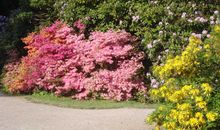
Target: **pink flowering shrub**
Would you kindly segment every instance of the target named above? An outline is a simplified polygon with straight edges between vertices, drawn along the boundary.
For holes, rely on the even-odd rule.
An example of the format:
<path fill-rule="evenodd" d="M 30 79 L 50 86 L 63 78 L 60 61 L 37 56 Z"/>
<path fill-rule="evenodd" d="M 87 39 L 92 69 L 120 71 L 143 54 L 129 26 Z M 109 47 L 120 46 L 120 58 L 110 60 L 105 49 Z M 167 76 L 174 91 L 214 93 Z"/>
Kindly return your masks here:
<path fill-rule="evenodd" d="M 146 89 L 142 80 L 137 74 L 138 70 L 143 67 L 141 61 L 143 57 L 143 53 L 135 51 L 132 45 L 136 40 L 135 38 L 125 31 L 113 32 L 115 31 L 101 32 L 93 32 L 87 40 L 83 34 L 76 34 L 72 28 L 65 24 L 60 22 L 57 22 L 49 27 L 44 28 L 38 33 L 32 33 L 22 41 L 27 45 L 28 55 L 22 58 L 20 63 L 16 68 L 16 76 L 7 85 L 10 91 L 16 93 L 26 93 L 34 91 L 36 89 L 44 90 L 56 93 L 58 95 L 71 96 L 76 99 L 83 99 L 96 98 L 120 100 L 127 100 L 132 98 L 136 92 L 143 91 Z M 78 20 L 78 23 L 74 23 L 81 28 L 79 29 L 84 29 L 85 25 L 82 25 Z"/>

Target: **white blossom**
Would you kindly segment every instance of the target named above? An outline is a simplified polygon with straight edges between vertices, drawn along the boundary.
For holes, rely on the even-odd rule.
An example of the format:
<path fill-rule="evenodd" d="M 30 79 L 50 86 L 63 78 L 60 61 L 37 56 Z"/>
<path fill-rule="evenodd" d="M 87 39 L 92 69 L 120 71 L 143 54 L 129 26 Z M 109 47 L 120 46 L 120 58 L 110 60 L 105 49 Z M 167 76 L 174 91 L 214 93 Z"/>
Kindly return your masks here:
<path fill-rule="evenodd" d="M 195 36 L 200 39 L 202 38 L 202 35 L 200 34 L 196 34 Z"/>
<path fill-rule="evenodd" d="M 162 35 L 163 33 L 163 31 L 159 31 L 159 35 Z"/>
<path fill-rule="evenodd" d="M 210 20 L 214 20 L 216 18 L 214 16 L 210 16 Z"/>
<path fill-rule="evenodd" d="M 137 21 L 141 18 L 138 16 L 132 16 L 132 21 L 138 22 Z"/>
<path fill-rule="evenodd" d="M 169 11 L 168 13 L 169 15 L 173 15 L 173 12 Z"/>
<path fill-rule="evenodd" d="M 162 57 L 161 56 L 160 54 L 158 57 L 158 58 L 160 61 Z"/>
<path fill-rule="evenodd" d="M 151 76 L 151 75 L 148 71 L 146 74 L 147 76 Z"/>
<path fill-rule="evenodd" d="M 151 43 L 147 45 L 147 48 L 150 49 L 153 47 Z"/>
<path fill-rule="evenodd" d="M 192 4 L 193 9 L 196 5 L 197 4 Z"/>
<path fill-rule="evenodd" d="M 195 33 L 190 34 L 194 36 L 197 34 Z"/>
<path fill-rule="evenodd" d="M 153 84 L 157 83 L 157 80 L 155 79 L 151 79 L 151 84 Z"/>
<path fill-rule="evenodd" d="M 154 44 L 158 42 L 157 40 L 154 40 L 153 43 Z"/>
<path fill-rule="evenodd" d="M 210 21 L 210 24 L 213 25 L 216 23 L 214 21 Z"/>
<path fill-rule="evenodd" d="M 159 83 L 155 83 L 157 84 L 153 84 L 152 87 L 153 88 L 158 88 L 159 87 Z"/>
<path fill-rule="evenodd" d="M 213 14 L 218 15 L 219 13 L 219 11 L 217 10 L 213 12 L 215 13 Z"/>
<path fill-rule="evenodd" d="M 185 18 L 186 16 L 186 12 L 183 12 L 181 16 L 181 18 Z"/>
<path fill-rule="evenodd" d="M 195 20 L 195 21 L 199 21 L 200 19 L 200 17 L 196 17 Z"/>
<path fill-rule="evenodd" d="M 186 20 L 191 23 L 194 22 L 190 19 Z"/>
<path fill-rule="evenodd" d="M 119 24 L 122 25 L 123 21 L 122 22 L 120 19 Z"/>
<path fill-rule="evenodd" d="M 207 37 L 210 38 L 212 36 L 209 34 L 207 34 Z"/>
<path fill-rule="evenodd" d="M 208 21 L 209 20 L 202 18 L 204 17 L 200 17 L 199 21 L 203 23 Z"/>
<path fill-rule="evenodd" d="M 207 30 L 203 30 L 202 33 L 202 34 L 206 35 L 208 33 Z"/>

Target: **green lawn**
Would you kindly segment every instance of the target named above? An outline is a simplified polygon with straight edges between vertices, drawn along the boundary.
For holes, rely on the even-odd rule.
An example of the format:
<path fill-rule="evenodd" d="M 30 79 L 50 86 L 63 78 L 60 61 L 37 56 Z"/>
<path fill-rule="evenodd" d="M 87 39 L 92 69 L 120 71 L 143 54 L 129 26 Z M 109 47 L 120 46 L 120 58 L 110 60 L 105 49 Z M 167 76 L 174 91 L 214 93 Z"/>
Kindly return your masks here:
<path fill-rule="evenodd" d="M 105 100 L 74 100 L 70 98 L 66 97 L 58 97 L 52 94 L 38 93 L 37 94 L 29 95 L 30 96 L 25 96 L 26 99 L 30 101 L 35 103 L 39 103 L 51 105 L 62 107 L 74 108 L 83 109 L 103 109 L 122 108 L 155 108 L 159 105 L 157 104 L 149 104 L 141 103 L 134 101 L 126 101 L 120 102 Z"/>

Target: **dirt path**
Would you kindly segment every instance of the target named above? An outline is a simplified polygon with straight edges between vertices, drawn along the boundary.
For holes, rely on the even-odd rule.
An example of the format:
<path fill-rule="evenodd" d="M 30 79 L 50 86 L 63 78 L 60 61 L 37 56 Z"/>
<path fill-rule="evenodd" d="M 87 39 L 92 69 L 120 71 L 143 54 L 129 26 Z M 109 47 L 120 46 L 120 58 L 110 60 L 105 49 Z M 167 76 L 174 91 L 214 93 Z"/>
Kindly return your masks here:
<path fill-rule="evenodd" d="M 151 130 L 152 128 L 144 123 L 145 117 L 154 110 L 152 109 L 126 109 L 128 108 L 120 109 L 93 110 L 85 110 L 77 109 L 63 108 L 41 104 L 35 104 L 30 102 L 26 100 L 22 97 L 11 97 L 0 94 L 0 130 Z"/>

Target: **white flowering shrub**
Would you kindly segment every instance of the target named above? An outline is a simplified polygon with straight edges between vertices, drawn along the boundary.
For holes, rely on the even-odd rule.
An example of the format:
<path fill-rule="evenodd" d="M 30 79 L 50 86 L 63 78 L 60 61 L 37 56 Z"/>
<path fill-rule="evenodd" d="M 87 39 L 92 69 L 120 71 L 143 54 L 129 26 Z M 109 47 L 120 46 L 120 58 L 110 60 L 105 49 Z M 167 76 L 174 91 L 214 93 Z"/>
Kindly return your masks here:
<path fill-rule="evenodd" d="M 148 55 L 150 60 L 154 63 L 160 64 L 164 60 L 166 55 L 171 54 L 179 54 L 184 47 L 185 47 L 189 37 L 192 33 L 197 36 L 203 39 L 209 37 L 210 27 L 218 23 L 219 21 L 219 7 L 215 6 L 220 2 L 217 0 L 212 0 L 210 3 L 205 0 L 188 1 L 170 0 L 154 0 L 149 1 L 143 0 L 131 0 L 127 1 L 121 0 L 100 0 L 102 1 L 95 0 L 91 1 L 83 0 L 68 0 L 70 1 L 57 0 L 54 5 L 55 9 L 59 10 L 58 17 L 70 23 L 72 23 L 78 19 L 82 19 L 84 23 L 88 23 L 88 30 L 107 30 L 110 28 L 119 29 L 123 29 L 138 36 L 141 42 L 142 48 Z"/>

